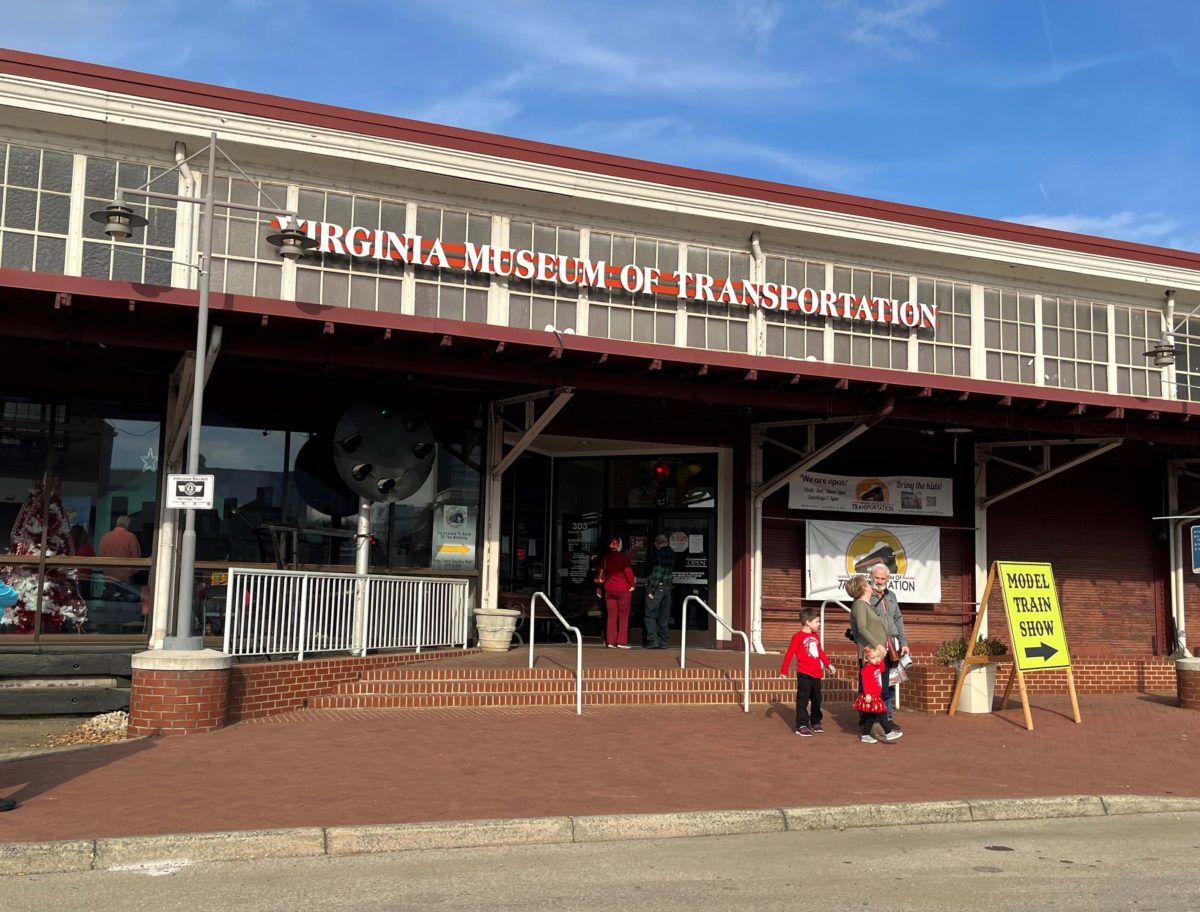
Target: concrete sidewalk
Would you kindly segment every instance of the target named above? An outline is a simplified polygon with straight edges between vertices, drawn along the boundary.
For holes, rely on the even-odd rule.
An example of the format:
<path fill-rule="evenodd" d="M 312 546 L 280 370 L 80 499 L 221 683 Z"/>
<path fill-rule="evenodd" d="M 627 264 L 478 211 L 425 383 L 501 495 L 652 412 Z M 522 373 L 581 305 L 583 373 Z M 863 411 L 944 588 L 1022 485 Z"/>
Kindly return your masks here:
<path fill-rule="evenodd" d="M 806 739 L 793 735 L 791 706 L 755 706 L 747 716 L 734 707 L 590 707 L 581 718 L 562 710 L 355 710 L 306 712 L 241 724 L 211 734 L 150 739 L 0 762 L 0 794 L 22 802 L 16 810 L 0 815 L 0 843 L 245 830 L 511 818 L 532 818 L 1065 795 L 1200 796 L 1200 714 L 1177 708 L 1166 694 L 1082 698 L 1083 726 L 1072 723 L 1066 698 L 1034 698 L 1035 732 L 1024 731 L 1019 709 L 986 716 L 900 714 L 906 737 L 892 744 L 860 745 L 849 707 L 836 706 L 826 719 L 827 734 Z"/>

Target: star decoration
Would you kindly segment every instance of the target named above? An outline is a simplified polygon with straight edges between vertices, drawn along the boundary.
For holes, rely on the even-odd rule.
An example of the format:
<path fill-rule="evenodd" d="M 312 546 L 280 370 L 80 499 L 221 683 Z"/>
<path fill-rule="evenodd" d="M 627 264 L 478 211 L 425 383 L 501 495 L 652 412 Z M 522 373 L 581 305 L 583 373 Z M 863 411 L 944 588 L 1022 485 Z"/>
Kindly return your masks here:
<path fill-rule="evenodd" d="M 141 457 L 143 472 L 155 472 L 157 469 L 158 458 L 154 453 L 153 448 L 149 448 L 146 454 Z"/>

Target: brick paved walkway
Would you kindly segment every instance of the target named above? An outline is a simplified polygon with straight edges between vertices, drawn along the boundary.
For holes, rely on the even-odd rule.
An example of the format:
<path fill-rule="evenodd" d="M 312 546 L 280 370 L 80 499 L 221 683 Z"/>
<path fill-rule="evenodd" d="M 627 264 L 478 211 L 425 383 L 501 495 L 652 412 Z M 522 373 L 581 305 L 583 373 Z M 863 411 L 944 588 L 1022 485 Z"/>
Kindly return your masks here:
<path fill-rule="evenodd" d="M 901 714 L 906 736 L 896 744 L 858 744 L 848 707 L 838 705 L 827 720 L 828 734 L 804 740 L 793 735 L 791 706 L 756 706 L 748 716 L 732 707 L 590 708 L 582 718 L 561 709 L 328 710 L 242 723 L 212 734 L 162 738 L 0 763 L 0 795 L 16 797 L 22 807 L 0 816 L 0 842 L 278 827 L 550 815 L 685 810 L 1085 793 L 1178 794 L 1200 796 L 1200 713 L 1178 709 L 1166 695 L 1082 697 L 1083 726 L 1070 722 L 1066 698 L 1034 699 L 1035 732 L 1024 731 L 1019 709 L 989 716 Z"/>

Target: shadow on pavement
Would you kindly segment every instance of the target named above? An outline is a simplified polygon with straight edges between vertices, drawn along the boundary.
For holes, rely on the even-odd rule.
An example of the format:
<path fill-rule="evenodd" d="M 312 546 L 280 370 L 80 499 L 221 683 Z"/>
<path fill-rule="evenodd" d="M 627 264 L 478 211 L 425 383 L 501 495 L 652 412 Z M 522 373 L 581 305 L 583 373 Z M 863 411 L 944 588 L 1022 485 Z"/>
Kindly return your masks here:
<path fill-rule="evenodd" d="M 14 799 L 20 804 L 52 791 L 67 782 L 143 752 L 152 746 L 153 738 L 141 738 L 136 740 L 83 748 L 77 750 L 36 756 L 0 762 L 0 796 Z"/>

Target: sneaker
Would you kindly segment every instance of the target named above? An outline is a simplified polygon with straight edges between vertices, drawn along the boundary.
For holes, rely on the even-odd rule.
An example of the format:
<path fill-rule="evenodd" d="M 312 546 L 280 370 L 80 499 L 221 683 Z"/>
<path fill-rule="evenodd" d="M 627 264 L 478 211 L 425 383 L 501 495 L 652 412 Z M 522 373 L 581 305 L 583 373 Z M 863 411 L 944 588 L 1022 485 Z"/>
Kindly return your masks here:
<path fill-rule="evenodd" d="M 621 649 L 630 649 L 631 647 L 630 645 L 626 644 L 616 644 L 616 648 Z"/>
<path fill-rule="evenodd" d="M 616 644 L 606 644 L 606 648 L 616 648 Z"/>
<path fill-rule="evenodd" d="M 865 734 L 860 736 L 860 743 L 867 743 L 871 744 L 878 743 L 877 739 L 871 735 Z"/>
<path fill-rule="evenodd" d="M 897 740 L 903 736 L 903 732 L 893 728 L 893 731 L 889 732 L 884 736 L 887 741 L 892 741 Z"/>
<path fill-rule="evenodd" d="M 811 727 L 812 734 L 824 733 L 824 729 L 820 723 L 814 723 Z"/>
<path fill-rule="evenodd" d="M 796 730 L 796 734 L 803 737 L 809 737 L 813 735 L 814 731 L 811 727 L 807 726 L 801 726 Z"/>

